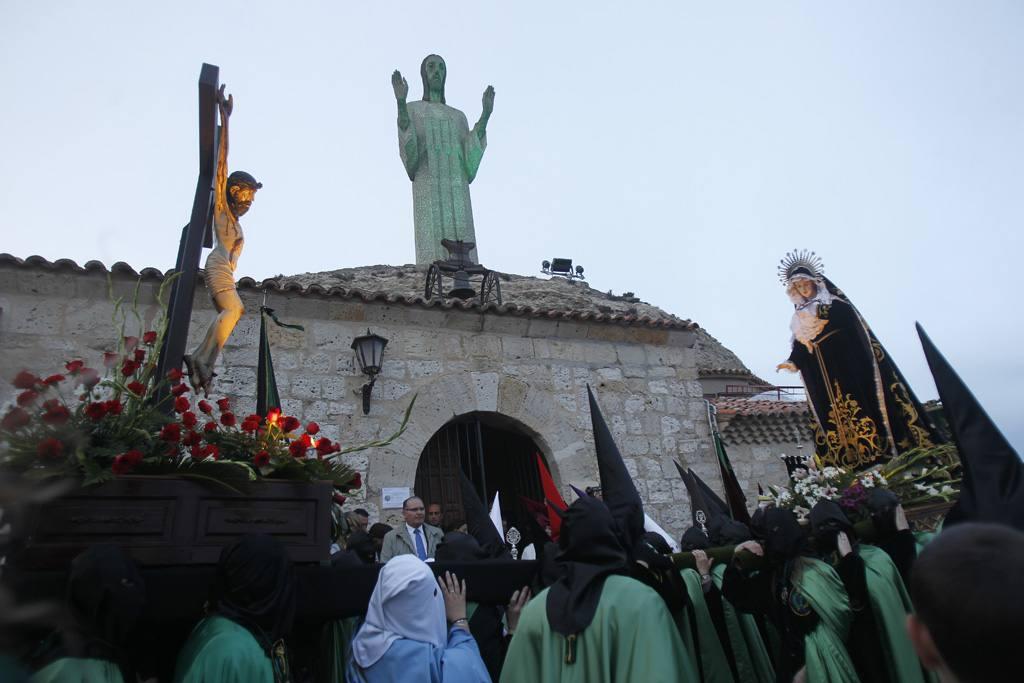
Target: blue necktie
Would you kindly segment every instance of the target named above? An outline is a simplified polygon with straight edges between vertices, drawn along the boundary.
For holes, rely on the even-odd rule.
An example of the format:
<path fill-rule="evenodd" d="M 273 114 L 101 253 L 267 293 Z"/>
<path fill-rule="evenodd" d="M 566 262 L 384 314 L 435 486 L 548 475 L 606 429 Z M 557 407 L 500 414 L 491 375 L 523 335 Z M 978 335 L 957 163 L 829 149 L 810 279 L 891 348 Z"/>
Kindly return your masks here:
<path fill-rule="evenodd" d="M 427 557 L 427 553 L 424 545 L 420 528 L 416 528 L 414 531 L 416 550 L 419 559 L 426 561 Z"/>

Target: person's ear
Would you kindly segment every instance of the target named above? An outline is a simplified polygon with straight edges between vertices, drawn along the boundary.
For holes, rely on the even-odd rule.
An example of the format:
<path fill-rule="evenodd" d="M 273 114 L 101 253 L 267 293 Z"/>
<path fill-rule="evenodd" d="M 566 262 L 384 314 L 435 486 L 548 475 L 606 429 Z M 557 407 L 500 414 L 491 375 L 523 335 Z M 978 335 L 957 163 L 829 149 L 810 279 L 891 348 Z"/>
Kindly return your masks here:
<path fill-rule="evenodd" d="M 906 624 L 909 637 L 918 656 L 926 668 L 930 670 L 936 670 L 944 668 L 944 663 L 928 629 L 914 614 L 908 614 Z"/>

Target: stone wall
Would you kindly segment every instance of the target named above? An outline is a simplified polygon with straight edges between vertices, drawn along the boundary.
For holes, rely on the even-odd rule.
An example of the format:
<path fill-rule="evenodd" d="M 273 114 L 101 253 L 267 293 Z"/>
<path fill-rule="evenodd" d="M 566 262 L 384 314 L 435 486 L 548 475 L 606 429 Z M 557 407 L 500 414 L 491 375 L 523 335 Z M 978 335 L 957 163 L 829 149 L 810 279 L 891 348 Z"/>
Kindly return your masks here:
<path fill-rule="evenodd" d="M 305 332 L 270 327 L 273 356 L 284 412 L 321 423 L 324 435 L 348 445 L 392 434 L 412 396 L 419 396 L 407 432 L 391 446 L 348 456 L 348 463 L 363 474 L 364 488 L 349 500 L 387 522 L 398 518 L 396 511 L 380 509 L 382 486 L 412 486 L 420 453 L 431 436 L 453 417 L 477 411 L 499 413 L 515 421 L 540 446 L 565 497 L 571 501 L 570 483 L 581 487 L 598 482 L 585 385 L 592 385 L 650 515 L 678 538 L 690 517 L 685 491 L 673 464 L 673 458 L 697 471 L 713 487 L 720 490 L 720 480 L 712 449 L 696 364 L 695 333 L 687 328 L 543 318 L 537 315 L 510 315 L 397 301 L 367 301 L 356 294 L 329 294 L 313 288 L 300 291 L 267 291 L 253 284 L 239 291 L 248 311 L 236 328 L 217 368 L 216 393 L 231 396 L 240 415 L 254 410 L 259 323 L 258 308 L 264 296 L 283 321 L 304 325 Z M 162 279 L 158 271 L 145 270 L 141 279 L 124 264 L 115 265 L 109 275 L 102 265 L 8 261 L 0 262 L 0 376 L 8 380 L 22 368 L 41 374 L 56 372 L 67 359 L 79 357 L 98 365 L 102 351 L 115 345 L 112 294 L 136 310 L 142 327 L 129 326 L 128 334 L 152 328 L 161 311 L 155 299 Z M 358 392 L 365 380 L 354 363 L 350 342 L 369 328 L 389 339 L 383 371 L 374 388 L 371 414 L 363 416 Z M 189 347 L 196 345 L 214 313 L 201 285 L 196 293 Z M 11 402 L 14 388 L 5 382 L 0 388 L 0 401 Z M 746 471 L 739 453 L 732 453 L 738 471 Z M 750 468 L 761 460 L 753 453 Z"/>

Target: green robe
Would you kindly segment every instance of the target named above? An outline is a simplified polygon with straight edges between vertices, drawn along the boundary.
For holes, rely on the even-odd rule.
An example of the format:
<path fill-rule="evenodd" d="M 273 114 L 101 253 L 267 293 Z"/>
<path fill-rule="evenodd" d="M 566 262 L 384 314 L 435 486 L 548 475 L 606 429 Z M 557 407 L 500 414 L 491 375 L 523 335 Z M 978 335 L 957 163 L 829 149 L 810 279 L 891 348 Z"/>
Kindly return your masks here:
<path fill-rule="evenodd" d="M 677 629 L 662 599 L 654 590 L 631 578 L 615 575 L 606 578 L 593 621 L 575 639 L 575 663 L 566 663 L 567 639 L 550 628 L 546 613 L 547 589 L 535 597 L 524 609 L 509 648 L 501 676 L 501 683 L 571 683 L 643 681 L 649 683 L 699 680 L 692 662 L 687 658 Z"/>
<path fill-rule="evenodd" d="M 177 659 L 174 679 L 175 683 L 274 683 L 274 674 L 272 662 L 257 641 L 247 629 L 231 620 L 214 614 L 202 620 L 193 630 Z"/>
<path fill-rule="evenodd" d="M 736 610 L 723 596 L 722 603 L 725 620 L 739 679 L 744 683 L 774 683 L 776 677 L 767 648 L 753 615 Z M 711 569 L 712 578 L 717 588 L 721 591 L 725 568 L 725 564 L 719 564 Z"/>
<path fill-rule="evenodd" d="M 913 605 L 896 567 L 886 552 L 874 546 L 861 545 L 859 553 L 864 562 L 869 596 L 879 639 L 886 658 L 885 664 L 891 681 L 902 683 L 924 683 L 926 679 L 906 629 L 906 616 L 913 611 Z"/>
<path fill-rule="evenodd" d="M 841 579 L 832 567 L 821 561 L 809 558 L 799 558 L 797 566 L 790 577 L 794 587 L 819 617 L 819 621 L 812 631 L 806 635 L 804 645 L 807 680 L 817 683 L 859 683 L 859 679 L 845 645 L 853 619 L 848 597 Z"/>
<path fill-rule="evenodd" d="M 346 668 L 351 657 L 351 644 L 362 623 L 362 617 L 354 616 L 332 621 L 324 625 L 321 637 L 321 647 L 320 666 L 317 673 L 316 680 L 322 683 L 332 683 L 344 680 Z"/>
<path fill-rule="evenodd" d="M 31 683 L 123 683 L 124 679 L 118 665 L 108 660 L 65 657 L 52 662 L 32 675 L 30 679 Z"/>
<path fill-rule="evenodd" d="M 704 683 L 734 683 L 733 675 L 705 600 L 700 576 L 694 569 L 682 569 L 680 573 L 686 585 L 691 607 L 693 611 L 697 630 L 696 634 L 687 633 L 691 628 L 691 622 L 688 615 L 682 615 L 678 622 L 688 651 L 696 655 L 694 648 L 699 651 L 700 679 Z M 698 661 L 695 656 L 692 661 Z"/>

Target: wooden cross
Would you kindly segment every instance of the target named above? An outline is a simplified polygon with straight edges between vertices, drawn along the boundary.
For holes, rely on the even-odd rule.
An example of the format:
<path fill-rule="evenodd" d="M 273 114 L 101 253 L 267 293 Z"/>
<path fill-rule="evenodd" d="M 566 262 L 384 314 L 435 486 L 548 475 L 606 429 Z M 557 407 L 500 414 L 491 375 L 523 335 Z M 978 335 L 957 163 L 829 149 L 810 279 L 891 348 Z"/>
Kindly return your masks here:
<path fill-rule="evenodd" d="M 181 369 L 186 347 L 193 305 L 195 287 L 203 247 L 212 247 L 212 219 L 215 171 L 217 163 L 217 91 L 219 83 L 219 66 L 203 63 L 198 83 L 199 125 L 199 168 L 197 185 L 189 223 L 183 229 L 174 273 L 178 275 L 171 285 L 166 318 L 166 329 L 156 371 L 157 382 L 163 380 L 170 369 Z M 169 414 L 174 403 L 167 400 L 170 386 L 163 381 L 155 396 L 156 405 Z"/>

